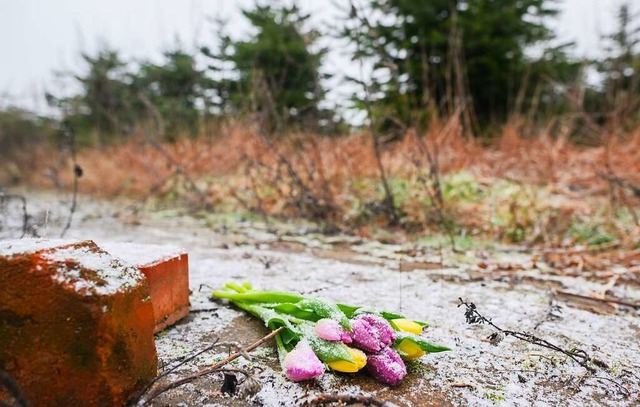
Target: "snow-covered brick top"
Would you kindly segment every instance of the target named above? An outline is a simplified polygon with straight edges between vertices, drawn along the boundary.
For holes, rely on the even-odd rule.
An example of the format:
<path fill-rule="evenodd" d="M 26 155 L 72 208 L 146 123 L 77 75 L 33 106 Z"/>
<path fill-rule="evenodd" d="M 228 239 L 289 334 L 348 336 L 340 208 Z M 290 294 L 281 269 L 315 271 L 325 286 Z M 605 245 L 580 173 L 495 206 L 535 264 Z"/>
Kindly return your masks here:
<path fill-rule="evenodd" d="M 57 270 L 52 274 L 52 278 L 57 281 L 74 287 L 77 292 L 87 295 L 110 295 L 136 286 L 145 278 L 142 273 L 135 268 L 124 264 L 118 259 L 105 252 L 98 250 L 93 246 L 82 246 L 78 245 L 51 251 L 46 251 L 41 254 L 43 258 L 60 264 Z"/>
<path fill-rule="evenodd" d="M 72 239 L 26 238 L 0 241 L 0 255 L 9 258 L 19 255 L 26 255 L 37 253 L 46 263 L 53 263 L 53 267 L 47 267 L 53 280 L 72 288 L 77 292 L 84 295 L 110 295 L 136 286 L 146 277 L 136 268 L 128 265 L 121 260 L 102 250 L 91 241 L 82 242 Z M 43 270 L 43 266 L 39 263 L 38 270 Z"/>
<path fill-rule="evenodd" d="M 33 253 L 41 250 L 53 248 L 67 245 L 77 243 L 77 240 L 69 239 L 57 239 L 35 238 L 24 238 L 22 239 L 0 240 L 0 256 L 10 257 L 17 254 L 28 253 Z"/>
<path fill-rule="evenodd" d="M 114 242 L 98 242 L 99 246 L 111 254 L 121 259 L 127 263 L 134 266 L 148 266 L 163 262 L 176 257 L 180 257 L 186 255 L 186 251 L 176 246 L 168 245 L 161 245 Z"/>

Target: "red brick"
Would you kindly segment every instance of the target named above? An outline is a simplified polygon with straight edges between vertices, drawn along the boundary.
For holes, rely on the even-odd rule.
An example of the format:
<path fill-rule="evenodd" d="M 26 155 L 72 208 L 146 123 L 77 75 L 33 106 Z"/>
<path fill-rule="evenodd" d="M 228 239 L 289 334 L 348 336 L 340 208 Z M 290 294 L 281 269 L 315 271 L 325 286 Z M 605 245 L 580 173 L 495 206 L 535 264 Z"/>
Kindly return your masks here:
<path fill-rule="evenodd" d="M 151 300 L 155 316 L 155 331 L 157 332 L 173 324 L 189 314 L 189 279 L 188 256 L 183 250 L 168 246 L 122 243 L 103 243 L 101 247 L 116 256 L 135 266 L 147 277 L 150 289 Z"/>
<path fill-rule="evenodd" d="M 127 266 L 89 241 L 60 246 L 58 242 L 33 244 L 33 240 L 0 242 L 0 354 L 0 366 L 14 378 L 31 404 L 35 406 L 122 406 L 156 376 L 157 360 L 153 334 L 154 319 L 147 281 L 135 268 Z M 56 247 L 43 249 L 43 245 Z"/>

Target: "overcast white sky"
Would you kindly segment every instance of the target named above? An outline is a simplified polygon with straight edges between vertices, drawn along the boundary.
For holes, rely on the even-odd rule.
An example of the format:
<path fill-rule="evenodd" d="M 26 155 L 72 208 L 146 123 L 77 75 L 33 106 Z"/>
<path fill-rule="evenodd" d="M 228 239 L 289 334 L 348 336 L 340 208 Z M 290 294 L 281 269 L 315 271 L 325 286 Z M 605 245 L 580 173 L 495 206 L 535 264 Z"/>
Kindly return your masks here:
<path fill-rule="evenodd" d="M 237 9 L 253 5 L 253 0 L 122 0 L 93 1 L 87 0 L 0 0 L 0 107 L 10 102 L 44 111 L 43 91 L 54 87 L 54 71 L 78 71 L 81 67 L 79 51 L 93 52 L 105 43 L 121 52 L 125 58 L 157 59 L 163 50 L 171 47 L 177 39 L 188 48 L 194 49 L 197 44 L 202 44 L 212 40 L 211 26 L 208 22 L 209 17 L 222 16 L 230 19 L 229 30 L 240 37 L 248 29 Z M 575 54 L 596 56 L 601 48 L 600 36 L 615 27 L 615 10 L 625 0 L 557 0 L 563 12 L 554 26 L 562 39 L 576 41 Z M 312 23 L 317 27 L 336 22 L 338 14 L 335 4 L 338 0 L 298 0 L 299 7 L 312 15 Z M 353 72 L 354 68 L 340 52 L 339 47 L 332 47 L 326 69 L 339 77 L 346 72 Z M 331 99 L 341 99 L 340 83 L 337 79 L 328 85 L 332 88 Z M 640 11 L 640 0 L 627 0 L 635 11 Z"/>

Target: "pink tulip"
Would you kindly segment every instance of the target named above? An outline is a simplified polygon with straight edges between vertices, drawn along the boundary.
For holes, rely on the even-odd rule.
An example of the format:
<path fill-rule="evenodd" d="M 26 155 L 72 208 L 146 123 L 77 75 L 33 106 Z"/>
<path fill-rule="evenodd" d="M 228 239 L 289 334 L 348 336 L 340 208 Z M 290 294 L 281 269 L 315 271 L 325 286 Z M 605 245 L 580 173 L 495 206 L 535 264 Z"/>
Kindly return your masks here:
<path fill-rule="evenodd" d="M 380 351 L 384 348 L 391 345 L 395 340 L 395 334 L 393 329 L 389 323 L 383 318 L 372 314 L 363 314 L 357 316 L 351 320 L 353 341 L 355 346 L 365 351 L 375 353 Z"/>
<path fill-rule="evenodd" d="M 320 338 L 329 341 L 341 341 L 349 345 L 352 341 L 350 334 L 336 321 L 332 319 L 322 319 L 316 322 L 315 329 L 316 335 Z"/>
<path fill-rule="evenodd" d="M 324 372 L 324 364 L 319 360 L 306 340 L 303 340 L 298 343 L 294 349 L 285 356 L 284 362 L 285 374 L 288 379 L 298 382 L 315 378 L 321 376 Z"/>
<path fill-rule="evenodd" d="M 387 347 L 377 354 L 369 355 L 367 359 L 367 369 L 372 376 L 377 380 L 388 385 L 394 386 L 400 383 L 407 373 L 406 367 L 398 353 L 392 347 Z"/>

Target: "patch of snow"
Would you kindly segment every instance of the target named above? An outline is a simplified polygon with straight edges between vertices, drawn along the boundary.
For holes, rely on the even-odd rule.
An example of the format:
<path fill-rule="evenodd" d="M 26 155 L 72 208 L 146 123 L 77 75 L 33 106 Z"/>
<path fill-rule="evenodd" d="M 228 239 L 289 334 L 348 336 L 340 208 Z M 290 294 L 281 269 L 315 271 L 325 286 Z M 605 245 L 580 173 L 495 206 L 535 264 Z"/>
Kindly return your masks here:
<path fill-rule="evenodd" d="M 564 289 L 577 292 L 601 292 L 604 285 L 581 278 L 542 275 L 541 270 L 513 271 L 513 275 L 536 277 L 539 284 L 491 280 L 492 273 L 487 270 L 487 281 L 466 278 L 476 269 L 474 257 L 468 266 L 450 256 L 442 259 L 447 266 L 441 270 L 398 271 L 398 261 L 441 261 L 438 251 L 426 252 L 422 258 L 405 256 L 400 250 L 413 247 L 368 242 L 349 248 L 364 259 L 377 260 L 377 264 L 365 265 L 320 258 L 309 253 L 289 253 L 269 250 L 269 242 L 277 242 L 277 235 L 241 223 L 221 235 L 193 219 L 180 216 L 158 220 L 141 219 L 141 225 L 124 225 L 107 216 L 75 222 L 69 233 L 72 237 L 141 242 L 159 244 L 178 244 L 189 248 L 190 265 L 191 309 L 204 312 L 194 312 L 182 321 L 157 335 L 156 344 L 159 357 L 167 362 L 192 354 L 213 342 L 219 332 L 228 330 L 235 319 L 246 314 L 223 302 L 210 302 L 211 291 L 230 281 L 250 281 L 256 288 L 306 293 L 340 302 L 396 312 L 431 323 L 423 335 L 427 340 L 452 347 L 451 352 L 428 355 L 408 365 L 409 374 L 398 388 L 373 385 L 359 374 L 354 376 L 328 373 L 311 383 L 298 384 L 288 381 L 277 366 L 275 346 L 264 346 L 251 354 L 267 355 L 275 369 L 260 362 L 262 390 L 250 401 L 263 406 L 296 405 L 313 391 L 332 393 L 369 394 L 407 406 L 420 406 L 436 392 L 445 395 L 447 401 L 456 406 L 525 406 L 638 405 L 640 359 L 638 311 L 610 316 L 598 315 L 557 302 L 562 308 L 560 319 L 547 321 L 534 328 L 548 313 L 549 289 L 561 282 Z M 594 375 L 561 354 L 508 337 L 495 347 L 485 339 L 493 332 L 488 326 L 466 325 L 463 309 L 458 308 L 458 296 L 474 302 L 481 313 L 503 328 L 527 331 L 567 349 L 578 347 L 608 363 L 611 369 L 603 369 Z M 214 355 L 206 354 L 178 370 L 190 371 L 227 355 L 226 349 Z M 515 253 L 491 253 L 486 254 L 507 263 L 526 263 L 530 257 Z M 210 383 L 203 381 L 173 391 L 198 398 Z M 627 298 L 640 298 L 638 287 L 617 285 L 612 291 L 622 293 Z M 276 259 L 268 269 L 259 259 L 265 257 Z M 244 401 L 224 399 L 222 404 L 243 405 Z M 628 392 L 627 396 L 611 380 L 624 385 Z M 212 378 L 214 387 L 219 390 L 219 378 Z M 305 246 L 327 247 L 318 243 Z M 243 358 L 237 364 L 244 367 Z"/>
<path fill-rule="evenodd" d="M 135 287 L 145 278 L 135 267 L 125 266 L 117 259 L 106 253 L 94 252 L 88 247 L 71 247 L 43 254 L 43 258 L 60 263 L 57 271 L 51 276 L 55 281 L 72 285 L 76 291 L 89 295 L 111 295 L 124 289 Z M 92 270 L 91 276 L 87 276 L 82 273 L 82 269 Z M 78 263 L 77 267 L 72 266 L 68 261 Z M 94 271 L 96 279 L 92 278 Z"/>
<path fill-rule="evenodd" d="M 168 329 L 161 332 L 156 335 L 156 346 L 159 357 L 165 364 L 190 354 L 197 350 L 201 349 L 213 341 L 217 336 L 216 334 L 227 328 L 230 323 L 235 319 L 245 315 L 235 310 L 225 307 L 212 309 L 210 302 L 209 307 L 210 311 L 192 314 L 176 325 Z M 190 364 L 184 367 L 196 370 L 196 365 Z"/>
<path fill-rule="evenodd" d="M 17 254 L 32 253 L 42 250 L 72 244 L 78 241 L 74 239 L 58 239 L 36 238 L 23 238 L 21 239 L 0 240 L 0 256 L 5 256 L 9 257 Z"/>
<path fill-rule="evenodd" d="M 172 245 L 141 244 L 137 243 L 117 242 L 96 242 L 100 247 L 112 255 L 121 259 L 127 263 L 136 266 L 147 266 L 162 262 L 176 257 L 180 257 L 186 254 L 186 250 Z"/>

